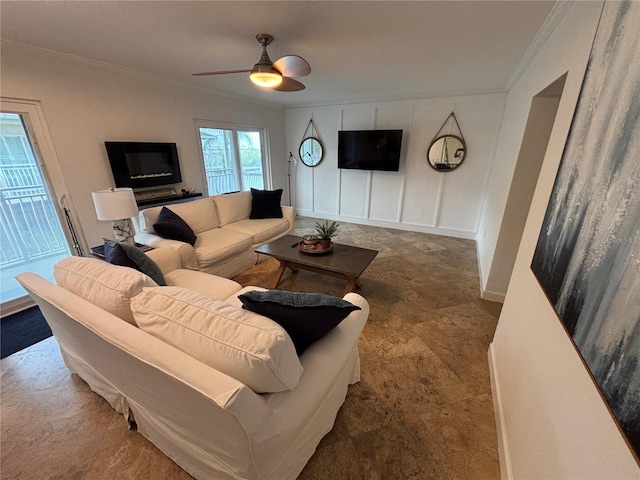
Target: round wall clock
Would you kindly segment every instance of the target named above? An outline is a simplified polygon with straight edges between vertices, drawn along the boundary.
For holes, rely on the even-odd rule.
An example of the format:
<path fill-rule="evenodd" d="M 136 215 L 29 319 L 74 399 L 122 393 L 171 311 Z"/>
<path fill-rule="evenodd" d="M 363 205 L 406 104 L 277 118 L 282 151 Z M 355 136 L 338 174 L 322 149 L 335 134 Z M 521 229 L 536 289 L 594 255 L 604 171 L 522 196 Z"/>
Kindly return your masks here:
<path fill-rule="evenodd" d="M 322 161 L 324 152 L 323 151 L 323 147 L 321 141 L 315 137 L 307 137 L 301 142 L 299 150 L 299 157 L 306 166 L 314 167 Z"/>

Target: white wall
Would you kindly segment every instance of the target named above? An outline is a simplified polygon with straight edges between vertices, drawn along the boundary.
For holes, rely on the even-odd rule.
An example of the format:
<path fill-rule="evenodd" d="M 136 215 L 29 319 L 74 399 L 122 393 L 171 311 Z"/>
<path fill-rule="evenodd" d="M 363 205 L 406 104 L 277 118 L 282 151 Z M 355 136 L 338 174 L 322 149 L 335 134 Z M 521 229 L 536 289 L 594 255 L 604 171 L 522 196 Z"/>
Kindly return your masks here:
<path fill-rule="evenodd" d="M 480 215 L 480 210 L 495 149 L 506 95 L 496 94 L 459 97 L 285 109 L 286 147 L 297 157 L 300 143 L 311 116 L 316 125 L 325 148 L 325 158 L 316 168 L 309 168 L 299 161 L 295 170 L 295 202 L 298 213 L 303 215 L 467 238 L 475 238 Z M 337 139 L 339 130 L 392 129 L 404 129 L 400 172 L 342 170 L 337 168 Z M 445 173 L 437 172 L 428 165 L 426 155 L 430 143 L 450 112 L 454 110 L 467 145 L 467 155 L 463 164 L 454 171 Z M 449 133 L 449 123 L 443 133 Z"/>
<path fill-rule="evenodd" d="M 493 263 L 486 282 L 486 287 L 483 291 L 483 297 L 492 300 L 503 301 L 509 282 L 539 174 L 542 165 L 559 104 L 560 97 L 536 96 L 532 102 L 514 172 L 496 245 L 494 258 L 497 260 Z M 564 83 L 561 79 L 556 82 Z"/>
<path fill-rule="evenodd" d="M 489 243 L 489 235 L 498 235 L 493 229 L 503 208 L 499 207 L 509 190 L 499 182 L 511 176 L 527 118 L 532 97 L 568 70 L 567 80 L 530 210 L 504 305 L 490 351 L 493 393 L 500 436 L 502 473 L 505 478 L 620 479 L 640 479 L 640 470 L 583 363 L 530 270 L 530 264 L 573 114 L 601 7 L 601 2 L 576 2 L 509 94 L 496 161 L 496 176 L 502 171 L 504 177 L 493 182 L 489 201 L 494 206 L 485 215 L 485 241 Z M 490 260 L 490 252 L 483 248 L 484 261 Z"/>
<path fill-rule="evenodd" d="M 267 127 L 270 140 L 273 188 L 286 188 L 286 157 L 284 151 L 283 109 L 220 96 L 155 79 L 144 74 L 3 42 L 1 61 L 2 74 L 1 81 L 1 96 L 41 101 L 54 145 L 81 225 L 89 245 L 102 244 L 102 238 L 114 236 L 109 222 L 97 221 L 90 192 L 114 185 L 103 141 L 153 141 L 177 143 L 183 179 L 181 186 L 190 186 L 203 192 L 203 181 L 194 119 L 214 120 Z"/>
<path fill-rule="evenodd" d="M 496 301 L 503 300 L 513 267 L 513 255 L 498 249 L 498 242 L 503 224 L 506 206 L 533 97 L 568 72 L 565 87 L 558 114 L 565 110 L 565 117 L 557 118 L 556 122 L 567 127 L 566 120 L 570 121 L 577 98 L 590 48 L 594 25 L 578 21 L 578 28 L 586 29 L 577 37 L 568 36 L 562 41 L 557 38 L 563 34 L 562 27 L 556 24 L 553 35 L 536 57 L 532 60 L 527 69 L 510 91 L 507 99 L 494 161 L 491 169 L 477 237 L 478 260 L 483 298 Z M 510 242 L 518 245 L 521 229 L 510 229 L 502 232 L 502 245 L 509 243 L 509 234 L 514 235 Z M 564 13 L 567 5 L 558 4 L 554 8 Z M 551 44 L 557 49 L 557 55 L 549 50 Z M 599 2 L 591 7 L 597 11 Z M 492 290 L 488 287 L 490 276 Z M 547 23 L 543 28 L 551 28 Z"/>

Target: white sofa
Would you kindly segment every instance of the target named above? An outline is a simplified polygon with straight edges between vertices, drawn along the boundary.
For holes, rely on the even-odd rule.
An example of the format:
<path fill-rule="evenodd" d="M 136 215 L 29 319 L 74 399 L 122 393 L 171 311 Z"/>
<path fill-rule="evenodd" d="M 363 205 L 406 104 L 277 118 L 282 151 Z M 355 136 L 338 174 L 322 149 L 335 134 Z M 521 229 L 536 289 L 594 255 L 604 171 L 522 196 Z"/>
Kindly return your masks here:
<path fill-rule="evenodd" d="M 283 218 L 250 219 L 252 204 L 252 193 L 248 191 L 209 197 L 189 202 L 166 206 L 172 211 L 181 217 L 198 236 L 194 246 L 184 242 L 162 238 L 154 231 L 153 227 L 163 206 L 158 206 L 140 210 L 138 217 L 131 218 L 134 225 L 136 242 L 156 248 L 165 246 L 178 251 L 184 268 L 205 272 L 228 278 L 232 278 L 257 263 L 258 257 L 254 250 L 261 245 L 281 237 L 292 231 L 294 224 L 294 209 L 289 206 L 282 206 Z"/>
<path fill-rule="evenodd" d="M 29 271 L 16 277 L 38 304 L 53 332 L 66 365 L 129 421 L 135 423 L 139 432 L 191 475 L 199 479 L 293 479 L 297 477 L 325 434 L 331 430 L 337 413 L 345 398 L 348 385 L 359 381 L 360 367 L 357 342 L 369 312 L 368 303 L 357 294 L 349 293 L 344 298 L 362 309 L 353 312 L 334 329 L 307 349 L 299 358 L 302 372 L 295 388 L 281 392 L 258 394 L 240 381 L 194 358 L 99 306 L 106 303 L 108 309 L 113 310 L 113 303 L 119 303 L 122 316 L 127 316 L 127 305 L 138 301 L 134 293 L 142 288 L 139 298 L 150 292 L 175 287 L 150 287 L 154 281 L 136 270 L 114 266 L 100 260 L 72 257 L 62 262 L 62 272 L 56 271 L 58 282 L 68 283 L 67 288 L 54 284 Z M 172 251 L 157 249 L 151 255 L 161 268 L 169 285 L 198 285 L 201 290 L 225 300 L 223 308 L 241 310 L 238 295 L 255 287 L 242 287 L 233 281 L 189 270 L 173 269 L 181 263 Z"/>

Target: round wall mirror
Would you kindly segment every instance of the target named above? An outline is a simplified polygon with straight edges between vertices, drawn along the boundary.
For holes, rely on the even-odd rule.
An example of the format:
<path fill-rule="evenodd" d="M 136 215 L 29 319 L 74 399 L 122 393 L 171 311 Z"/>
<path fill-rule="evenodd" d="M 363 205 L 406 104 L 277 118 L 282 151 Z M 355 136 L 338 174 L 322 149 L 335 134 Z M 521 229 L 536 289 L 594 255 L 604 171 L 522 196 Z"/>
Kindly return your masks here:
<path fill-rule="evenodd" d="M 460 166 L 466 156 L 466 146 L 464 140 L 460 137 L 448 134 L 435 138 L 431 144 L 428 151 L 427 158 L 430 166 L 438 171 L 443 172 L 454 170 Z"/>
<path fill-rule="evenodd" d="M 323 146 L 319 139 L 315 137 L 307 137 L 301 142 L 299 150 L 299 157 L 306 166 L 314 167 L 322 161 L 323 157 Z"/>

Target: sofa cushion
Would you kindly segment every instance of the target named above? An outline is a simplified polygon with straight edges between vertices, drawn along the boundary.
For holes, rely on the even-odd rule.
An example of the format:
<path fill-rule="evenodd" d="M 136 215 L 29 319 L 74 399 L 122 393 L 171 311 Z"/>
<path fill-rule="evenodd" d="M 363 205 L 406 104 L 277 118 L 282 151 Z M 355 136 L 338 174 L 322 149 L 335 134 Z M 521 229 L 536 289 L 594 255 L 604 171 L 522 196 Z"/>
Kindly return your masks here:
<path fill-rule="evenodd" d="M 281 206 L 280 207 L 283 190 L 279 189 L 273 191 L 267 190 L 258 190 L 251 187 L 252 201 L 252 207 L 249 219 L 281 218 L 283 217 Z"/>
<path fill-rule="evenodd" d="M 238 307 L 242 308 L 243 306 L 242 302 L 238 297 L 247 292 L 256 290 L 257 291 L 266 291 L 267 289 L 261 287 L 253 286 L 247 286 L 236 292 L 224 300 L 225 302 Z"/>
<path fill-rule="evenodd" d="M 183 268 L 180 256 L 178 252 L 172 248 L 164 246 L 163 247 L 153 248 L 143 253 L 157 264 L 164 275 L 174 270 Z"/>
<path fill-rule="evenodd" d="M 167 285 L 165 279 L 159 266 L 136 246 L 128 243 L 117 242 L 114 240 L 105 239 L 104 247 L 105 257 L 106 261 L 112 264 L 133 268 L 151 277 L 158 285 L 163 286 Z"/>
<path fill-rule="evenodd" d="M 259 244 L 273 239 L 277 236 L 288 231 L 290 227 L 286 218 L 268 218 L 252 220 L 246 219 L 223 226 L 223 230 L 233 230 L 251 236 L 253 244 Z"/>
<path fill-rule="evenodd" d="M 200 233 L 195 246 L 195 252 L 198 263 L 201 270 L 206 268 L 211 265 L 219 262 L 234 255 L 246 252 L 252 246 L 252 238 L 248 235 L 240 232 L 219 228 Z"/>
<path fill-rule="evenodd" d="M 139 211 L 138 218 L 138 224 L 141 232 L 148 233 L 155 233 L 153 225 L 156 221 L 159 214 L 162 209 L 162 205 L 157 207 L 152 207 L 143 209 Z"/>
<path fill-rule="evenodd" d="M 156 283 L 148 276 L 134 269 L 112 265 L 104 261 L 92 258 L 74 257 L 69 257 L 57 263 L 54 267 L 54 276 L 58 285 L 122 319 L 135 325 L 130 306 L 130 299 L 140 293 L 144 287 L 157 287 Z"/>
<path fill-rule="evenodd" d="M 196 235 L 203 231 L 218 227 L 218 221 L 215 207 L 211 198 L 206 198 L 178 204 L 174 204 L 165 206 L 177 214 L 186 222 Z M 139 212 L 138 221 L 141 231 L 149 233 L 156 233 L 153 227 L 163 207 L 159 206 L 145 209 Z"/>
<path fill-rule="evenodd" d="M 297 353 L 301 354 L 313 343 L 324 336 L 335 327 L 352 312 L 361 308 L 345 300 L 335 297 L 317 293 L 301 293 L 276 290 L 260 291 L 253 290 L 238 296 L 244 307 L 249 310 L 272 319 L 283 327 L 289 334 L 296 348 Z"/>
<path fill-rule="evenodd" d="M 166 207 L 163 207 L 153 227 L 156 233 L 165 238 L 185 242 L 194 245 L 197 239 L 196 235 L 186 222 L 177 214 Z"/>
<path fill-rule="evenodd" d="M 220 300 L 224 300 L 234 294 L 241 290 L 242 287 L 236 282 L 216 275 L 212 275 L 203 272 L 185 269 L 180 268 L 167 273 L 165 277 L 168 285 L 173 286 L 187 288 L 204 294 Z"/>
<path fill-rule="evenodd" d="M 240 381 L 258 393 L 290 390 L 298 384 L 303 369 L 291 340 L 283 328 L 269 319 L 191 290 L 177 287 L 144 288 L 142 293 L 133 299 L 131 305 L 135 320 L 141 329 L 181 350 L 208 365 Z"/>
<path fill-rule="evenodd" d="M 212 197 L 216 210 L 219 226 L 223 226 L 241 220 L 249 218 L 252 206 L 252 196 L 250 191 L 244 191 L 230 194 L 220 195 Z"/>

